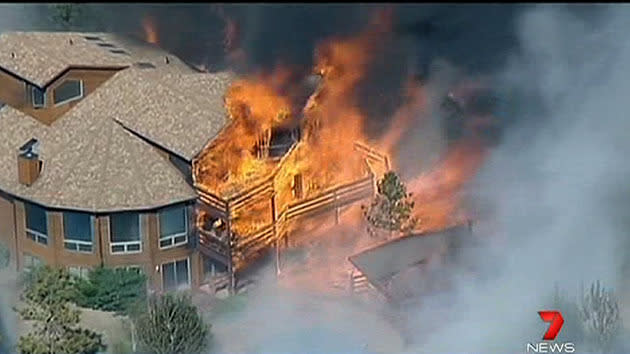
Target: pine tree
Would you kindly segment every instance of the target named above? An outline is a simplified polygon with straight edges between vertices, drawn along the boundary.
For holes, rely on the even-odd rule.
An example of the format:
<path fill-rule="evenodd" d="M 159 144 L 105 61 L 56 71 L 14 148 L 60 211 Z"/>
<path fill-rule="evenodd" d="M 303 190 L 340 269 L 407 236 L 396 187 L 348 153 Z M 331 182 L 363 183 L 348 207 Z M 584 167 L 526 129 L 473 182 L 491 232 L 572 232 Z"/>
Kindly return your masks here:
<path fill-rule="evenodd" d="M 84 11 L 82 5 L 78 4 L 69 3 L 67 4 L 59 4 L 51 5 L 52 15 L 52 21 L 56 24 L 60 26 L 64 30 L 70 30 L 74 28 L 79 22 L 80 18 Z"/>
<path fill-rule="evenodd" d="M 414 203 L 411 199 L 412 195 L 406 191 L 406 187 L 395 172 L 389 171 L 377 182 L 377 193 L 369 207 L 363 206 L 363 212 L 368 224 L 368 233 L 374 237 L 378 229 L 388 231 L 391 237 L 395 232 L 406 232 L 410 231 L 417 225 L 417 221 L 412 215 Z"/>
<path fill-rule="evenodd" d="M 58 268 L 41 267 L 31 271 L 30 280 L 27 284 L 22 294 L 22 300 L 26 305 L 18 311 L 23 320 L 33 321 L 33 327 L 30 333 L 19 338 L 18 349 L 21 353 L 36 354 L 79 353 L 85 354 L 96 353 L 105 349 L 101 335 L 78 326 L 80 319 L 80 311 L 72 306 L 70 302 L 74 295 L 73 277 L 66 270 Z"/>
<path fill-rule="evenodd" d="M 166 295 L 149 298 L 148 312 L 137 318 L 136 325 L 139 341 L 149 352 L 158 354 L 175 353 L 179 354 L 192 353 L 199 353 L 206 349 L 210 332 L 210 326 L 205 324 L 189 296 L 184 295 L 164 294 Z"/>
<path fill-rule="evenodd" d="M 591 287 L 584 293 L 580 310 L 580 316 L 587 333 L 587 336 L 597 348 L 596 349 L 606 352 L 612 349 L 615 340 L 621 330 L 622 326 L 619 305 L 612 290 L 605 289 L 598 280 L 591 285 Z"/>

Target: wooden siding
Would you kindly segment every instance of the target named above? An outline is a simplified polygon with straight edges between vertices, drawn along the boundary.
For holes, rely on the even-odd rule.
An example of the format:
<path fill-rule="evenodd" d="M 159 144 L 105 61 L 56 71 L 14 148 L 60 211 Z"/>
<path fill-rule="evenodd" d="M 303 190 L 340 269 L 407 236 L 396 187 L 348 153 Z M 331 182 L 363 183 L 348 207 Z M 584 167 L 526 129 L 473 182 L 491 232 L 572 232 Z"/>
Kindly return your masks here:
<path fill-rule="evenodd" d="M 13 202 L 7 197 L 0 195 L 0 242 L 9 249 L 11 264 L 13 267 L 17 267 L 16 259 L 17 251 L 16 246 L 17 248 L 15 237 L 15 211 Z"/>

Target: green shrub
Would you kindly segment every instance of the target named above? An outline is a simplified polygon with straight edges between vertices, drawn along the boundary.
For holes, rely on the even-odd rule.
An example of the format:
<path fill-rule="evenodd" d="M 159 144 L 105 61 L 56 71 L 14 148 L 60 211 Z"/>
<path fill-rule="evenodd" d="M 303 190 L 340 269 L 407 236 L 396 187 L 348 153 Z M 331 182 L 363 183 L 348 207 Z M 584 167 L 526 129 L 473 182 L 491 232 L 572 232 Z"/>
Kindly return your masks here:
<path fill-rule="evenodd" d="M 174 353 L 180 354 L 199 353 L 204 352 L 207 348 L 211 338 L 209 325 L 205 324 L 197 308 L 193 305 L 189 296 L 184 294 L 174 295 L 170 293 L 159 297 L 152 297 L 149 301 L 148 311 L 137 318 L 136 327 L 140 344 L 147 352 L 159 354 Z"/>
<path fill-rule="evenodd" d="M 146 297 L 146 276 L 138 271 L 128 269 L 99 267 L 89 272 L 87 279 L 78 279 L 76 284 L 77 290 L 77 294 L 75 301 L 79 306 L 103 311 L 115 312 L 127 315 L 134 311 L 135 308 L 144 304 Z"/>

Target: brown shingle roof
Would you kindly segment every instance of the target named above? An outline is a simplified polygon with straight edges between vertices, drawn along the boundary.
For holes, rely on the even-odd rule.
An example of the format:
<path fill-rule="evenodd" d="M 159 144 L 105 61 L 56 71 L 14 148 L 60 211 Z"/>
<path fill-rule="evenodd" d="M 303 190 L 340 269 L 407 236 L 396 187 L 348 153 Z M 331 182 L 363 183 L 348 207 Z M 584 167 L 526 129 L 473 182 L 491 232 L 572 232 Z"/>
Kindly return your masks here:
<path fill-rule="evenodd" d="M 142 68 L 133 65 L 120 71 L 49 126 L 43 125 L 33 118 L 9 106 L 0 108 L 0 172 L 0 190 L 49 207 L 100 212 L 151 209 L 195 198 L 196 194 L 183 175 L 152 146 L 136 135 L 141 136 L 190 161 L 228 123 L 222 96 L 235 75 L 228 73 L 198 73 L 176 57 L 165 52 L 158 47 L 116 35 L 100 33 L 67 33 L 13 32 L 0 35 L 0 65 L 33 81 L 41 83 L 57 75 L 69 65 L 92 66 L 112 60 L 109 47 L 97 46 L 98 42 L 111 43 L 123 48 L 130 55 L 120 55 L 127 64 L 146 62 L 153 64 Z M 40 155 L 44 163 L 42 174 L 30 188 L 20 184 L 17 175 L 17 156 L 19 147 L 33 137 L 41 141 Z M 73 38 L 72 48 L 63 47 L 68 39 Z M 103 54 L 105 59 L 96 57 Z"/>
<path fill-rule="evenodd" d="M 73 67 L 127 67 L 138 61 L 146 61 L 158 66 L 167 66 L 172 69 L 193 71 L 180 60 L 162 50 L 158 47 L 113 34 L 97 33 L 57 32 L 7 32 L 0 35 L 0 67 L 13 73 L 41 87 L 46 86 L 52 80 L 68 68 Z M 121 50 L 125 53 L 113 53 L 112 50 Z M 169 63 L 164 59 L 169 56 Z M 91 40 L 85 37 L 96 38 Z"/>
<path fill-rule="evenodd" d="M 71 116 L 65 116 L 48 128 L 30 117 L 10 107 L 4 107 L 0 112 L 0 170 L 0 189 L 12 194 L 50 207 L 100 212 L 154 208 L 195 198 L 196 194 L 176 169 L 153 148 L 127 131 L 113 120 L 104 118 L 100 115 L 90 113 L 89 102 L 93 97 L 88 97 L 77 105 Z M 30 188 L 19 184 L 17 173 L 17 149 L 33 136 L 41 142 L 40 155 L 44 163 L 41 175 Z"/>
<path fill-rule="evenodd" d="M 103 113 L 119 122 L 127 128 L 189 161 L 211 140 L 215 137 L 226 124 L 228 119 L 223 99 L 224 94 L 234 76 L 230 73 L 206 73 L 184 74 L 172 72 L 166 73 L 160 70 L 131 68 L 120 72 L 99 88 L 94 94 L 99 96 L 98 100 L 94 100 L 92 110 Z"/>

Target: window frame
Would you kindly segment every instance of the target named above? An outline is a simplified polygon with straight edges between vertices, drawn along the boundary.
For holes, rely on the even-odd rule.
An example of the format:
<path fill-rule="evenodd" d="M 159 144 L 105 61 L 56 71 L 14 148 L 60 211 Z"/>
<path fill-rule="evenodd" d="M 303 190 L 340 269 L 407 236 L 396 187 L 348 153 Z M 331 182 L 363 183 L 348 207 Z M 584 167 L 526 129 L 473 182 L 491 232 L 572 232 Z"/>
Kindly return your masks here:
<path fill-rule="evenodd" d="M 160 265 L 160 269 L 162 285 L 162 290 L 166 292 L 187 290 L 192 288 L 192 281 L 191 266 L 190 257 L 185 257 L 187 258 L 178 259 L 170 261 L 165 262 Z M 176 284 L 175 288 L 171 289 L 167 289 L 165 285 L 164 276 L 164 267 L 169 264 L 173 264 L 174 268 L 175 284 Z M 185 260 L 187 271 L 187 277 L 185 286 L 181 285 L 177 285 L 178 281 L 177 274 L 177 263 Z"/>
<path fill-rule="evenodd" d="M 45 262 L 40 258 L 32 254 L 27 252 L 23 252 L 22 255 L 22 269 L 31 269 L 36 268 L 40 266 L 45 265 Z M 27 266 L 27 259 L 31 261 L 29 263 Z"/>
<path fill-rule="evenodd" d="M 44 246 L 48 246 L 49 239 L 48 235 L 49 221 L 48 214 L 45 208 L 31 203 L 26 202 L 24 209 L 24 223 L 26 238 L 36 243 Z M 46 227 L 46 234 L 40 232 L 35 230 L 30 229 L 28 223 L 28 209 L 27 205 L 31 205 L 35 206 L 44 210 L 44 214 Z"/>
<path fill-rule="evenodd" d="M 165 236 L 162 236 L 162 226 L 160 222 L 160 216 L 161 212 L 170 209 L 181 208 L 177 206 L 172 207 L 164 208 L 159 211 L 157 217 L 158 228 L 159 232 L 158 237 L 158 247 L 160 250 L 164 250 L 177 247 L 188 244 L 188 235 L 190 231 L 190 225 L 188 205 L 181 206 L 184 210 L 185 224 L 185 230 L 186 231 Z M 176 238 L 184 237 L 184 240 L 180 242 L 176 242 Z M 162 243 L 164 241 L 170 241 L 170 244 L 163 246 Z"/>
<path fill-rule="evenodd" d="M 114 242 L 112 240 L 113 233 L 112 232 L 112 216 L 114 215 L 109 215 L 108 219 L 109 223 L 109 248 L 110 254 L 115 255 L 137 254 L 142 253 L 143 249 L 142 244 L 143 233 L 142 222 L 142 214 L 138 213 L 130 212 L 137 215 L 138 219 L 138 226 L 139 240 L 130 241 Z M 138 245 L 138 250 L 129 250 L 129 246 Z M 122 251 L 114 251 L 114 247 L 120 247 L 120 246 L 124 247 Z"/>
<path fill-rule="evenodd" d="M 38 109 L 45 108 L 47 102 L 46 91 L 37 87 L 33 85 L 27 84 L 29 97 L 30 97 L 30 103 L 32 104 L 33 108 Z M 37 92 L 41 92 L 43 98 L 43 102 L 40 104 L 35 102 L 35 93 Z"/>
<path fill-rule="evenodd" d="M 68 239 L 66 232 L 66 224 L 65 213 L 80 213 L 78 212 L 64 212 L 64 216 L 62 217 L 63 223 L 64 250 L 71 252 L 83 253 L 88 254 L 92 254 L 94 251 L 94 246 L 95 224 L 95 219 L 96 219 L 94 215 L 90 215 L 90 223 L 91 241 L 87 242 L 87 241 Z M 86 246 L 90 246 L 90 251 L 84 251 L 80 249 L 80 245 Z M 76 245 L 75 249 L 71 249 L 66 246 L 70 244 Z"/>
<path fill-rule="evenodd" d="M 54 88 L 53 87 L 52 93 L 53 97 L 52 99 L 55 107 L 56 107 L 69 103 L 73 101 L 79 100 L 83 98 L 85 93 L 83 80 L 79 79 L 66 79 Z M 55 100 L 55 90 L 56 90 L 63 85 L 70 81 L 75 81 L 79 82 L 80 91 L 79 95 L 68 99 L 57 102 Z"/>
<path fill-rule="evenodd" d="M 89 272 L 91 271 L 91 267 L 84 266 L 80 265 L 70 265 L 72 266 L 67 266 L 67 269 L 68 273 L 74 276 L 78 277 L 82 279 L 88 279 Z"/>

